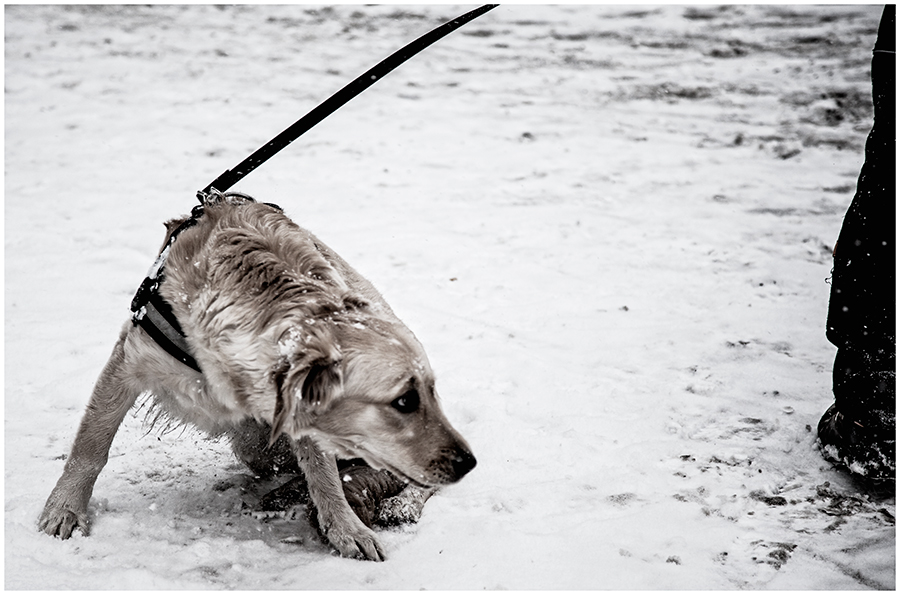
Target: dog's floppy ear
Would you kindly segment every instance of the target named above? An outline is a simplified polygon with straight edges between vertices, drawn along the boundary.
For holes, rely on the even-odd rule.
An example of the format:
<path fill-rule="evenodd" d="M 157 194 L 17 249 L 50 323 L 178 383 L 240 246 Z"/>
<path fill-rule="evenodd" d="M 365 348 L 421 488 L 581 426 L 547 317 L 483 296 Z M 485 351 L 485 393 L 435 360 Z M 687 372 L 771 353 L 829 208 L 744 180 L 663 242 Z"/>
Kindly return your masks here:
<path fill-rule="evenodd" d="M 314 414 L 327 406 L 340 393 L 342 386 L 341 360 L 339 354 L 331 354 L 333 357 L 322 357 L 309 362 L 309 358 L 283 359 L 273 372 L 276 390 L 276 400 L 270 439 L 271 446 L 282 432 L 292 434 L 304 425 L 302 417 Z"/>
<path fill-rule="evenodd" d="M 275 407 L 273 415 L 272 429 L 268 445 L 270 448 L 293 418 L 296 410 L 295 398 L 285 392 L 286 381 L 287 375 L 291 368 L 289 359 L 285 358 L 280 361 L 278 366 L 273 371 L 273 376 L 276 390 L 275 397 Z"/>
<path fill-rule="evenodd" d="M 311 365 L 302 386 L 301 392 L 302 396 L 302 402 L 306 408 L 314 410 L 326 407 L 330 402 L 339 393 L 342 386 L 342 374 L 339 360 L 334 361 L 320 360 Z"/>

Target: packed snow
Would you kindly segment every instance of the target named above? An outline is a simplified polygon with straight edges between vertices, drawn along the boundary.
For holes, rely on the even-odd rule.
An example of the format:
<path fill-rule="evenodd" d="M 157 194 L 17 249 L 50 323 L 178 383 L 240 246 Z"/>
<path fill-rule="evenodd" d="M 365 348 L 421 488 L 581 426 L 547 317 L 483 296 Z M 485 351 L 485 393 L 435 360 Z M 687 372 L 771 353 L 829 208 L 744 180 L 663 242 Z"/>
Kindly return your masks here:
<path fill-rule="evenodd" d="M 281 206 L 367 276 L 427 348 L 448 418 L 472 445 L 479 466 L 460 483 L 442 490 L 426 504 L 420 523 L 378 533 L 389 560 L 375 563 L 337 557 L 302 518 L 260 518 L 247 508 L 275 483 L 256 483 L 222 443 L 185 428 L 152 427 L 140 407 L 122 425 L 91 501 L 92 534 L 61 541 L 37 532 L 36 520 L 62 468 L 94 381 L 107 359 L 136 290 L 164 241 L 163 221 L 190 212 L 196 191 L 393 50 L 471 6 L 31 6 L 5 7 L 5 587 L 24 589 L 895 589 L 895 497 L 862 485 L 824 461 L 815 446 L 815 425 L 830 402 L 831 347 L 824 335 L 833 242 L 853 193 L 872 116 L 869 66 L 881 10 L 878 6 L 500 6 L 412 59 L 253 173 L 234 188 Z"/>

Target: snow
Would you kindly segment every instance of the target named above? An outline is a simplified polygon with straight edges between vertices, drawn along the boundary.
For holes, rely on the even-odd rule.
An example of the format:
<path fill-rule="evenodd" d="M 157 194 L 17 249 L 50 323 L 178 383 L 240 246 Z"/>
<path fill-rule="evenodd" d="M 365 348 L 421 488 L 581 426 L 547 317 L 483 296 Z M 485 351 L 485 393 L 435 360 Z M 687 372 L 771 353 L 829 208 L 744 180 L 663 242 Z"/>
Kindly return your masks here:
<path fill-rule="evenodd" d="M 93 533 L 62 542 L 36 532 L 36 519 L 63 465 L 91 389 L 127 316 L 130 300 L 164 240 L 163 221 L 190 212 L 197 191 L 379 59 L 439 23 L 465 12 L 466 6 L 6 6 L 5 348 L 5 586 L 9 589 L 895 589 L 894 497 L 866 489 L 821 459 L 813 430 L 830 401 L 830 369 L 835 350 L 823 337 L 832 247 L 855 188 L 871 117 L 869 63 L 881 9 L 875 6 L 501 6 L 415 57 L 242 181 L 235 189 L 279 205 L 366 275 L 427 347 L 447 416 L 473 447 L 479 465 L 465 480 L 434 495 L 417 525 L 378 533 L 389 559 L 379 565 L 331 555 L 303 519 L 260 519 L 242 513 L 242 502 L 276 485 L 255 485 L 223 444 L 189 430 L 164 433 L 146 426 L 142 409 L 126 418 L 92 496 Z"/>

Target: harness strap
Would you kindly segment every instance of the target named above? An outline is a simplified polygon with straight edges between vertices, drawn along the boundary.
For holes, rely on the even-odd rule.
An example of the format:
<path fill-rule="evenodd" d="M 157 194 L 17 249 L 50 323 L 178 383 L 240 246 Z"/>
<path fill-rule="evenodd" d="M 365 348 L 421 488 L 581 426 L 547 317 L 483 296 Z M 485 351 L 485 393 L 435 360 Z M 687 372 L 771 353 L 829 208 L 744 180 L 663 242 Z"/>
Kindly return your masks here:
<path fill-rule="evenodd" d="M 173 357 L 195 370 L 202 373 L 201 369 L 191 353 L 184 334 L 168 303 L 155 293 L 152 300 L 145 305 L 143 316 L 134 322 L 145 330 L 155 342 Z"/>
<path fill-rule="evenodd" d="M 204 210 L 204 205 L 194 207 L 190 218 L 186 220 L 173 232 L 166 245 L 157 258 L 136 293 L 131 303 L 132 319 L 133 324 L 145 330 L 157 344 L 173 357 L 195 370 L 203 373 L 192 354 L 184 333 L 171 307 L 160 295 L 158 289 L 164 278 L 164 267 L 171 248 L 178 236 L 185 230 L 196 225 Z"/>

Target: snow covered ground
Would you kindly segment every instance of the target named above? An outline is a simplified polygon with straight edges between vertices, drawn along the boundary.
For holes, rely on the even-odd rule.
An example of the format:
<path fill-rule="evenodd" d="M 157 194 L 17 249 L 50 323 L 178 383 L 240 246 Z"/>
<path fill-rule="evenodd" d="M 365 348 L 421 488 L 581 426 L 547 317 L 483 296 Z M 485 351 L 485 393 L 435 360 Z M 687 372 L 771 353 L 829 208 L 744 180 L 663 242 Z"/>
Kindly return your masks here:
<path fill-rule="evenodd" d="M 195 192 L 382 57 L 468 6 L 340 6 L 329 8 L 291 6 L 5 7 L 5 587 L 15 589 L 573 589 L 891 589 L 895 587 L 895 498 L 867 491 L 824 462 L 815 448 L 814 427 L 830 401 L 832 348 L 823 337 L 832 247 L 855 186 L 871 121 L 869 66 L 880 6 L 501 6 L 413 59 L 244 180 L 237 189 L 283 207 L 372 280 L 429 351 L 448 417 L 471 444 L 480 464 L 469 476 L 430 500 L 419 525 L 380 533 L 389 560 L 380 565 L 335 557 L 301 520 L 260 520 L 242 513 L 242 505 L 270 486 L 249 485 L 227 446 L 190 431 L 147 431 L 142 410 L 126 418 L 92 498 L 94 533 L 62 542 L 36 532 L 36 518 L 61 471 L 87 398 L 163 236 L 162 221 L 191 210 Z"/>

